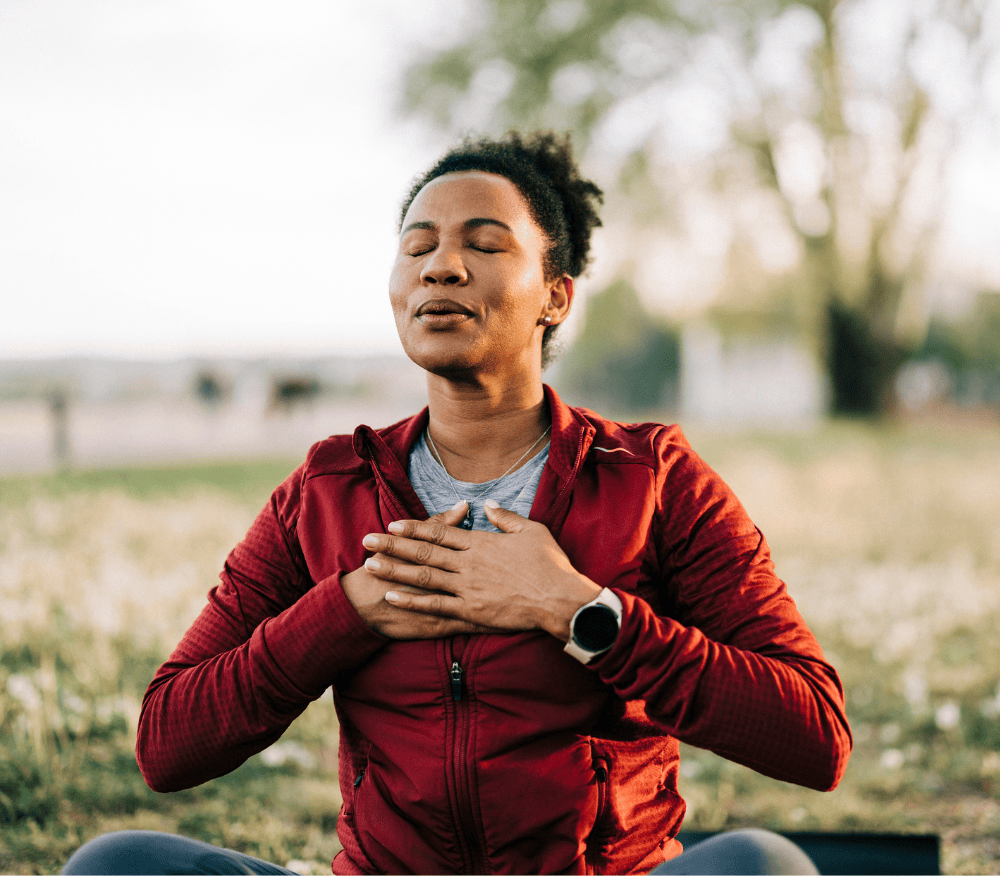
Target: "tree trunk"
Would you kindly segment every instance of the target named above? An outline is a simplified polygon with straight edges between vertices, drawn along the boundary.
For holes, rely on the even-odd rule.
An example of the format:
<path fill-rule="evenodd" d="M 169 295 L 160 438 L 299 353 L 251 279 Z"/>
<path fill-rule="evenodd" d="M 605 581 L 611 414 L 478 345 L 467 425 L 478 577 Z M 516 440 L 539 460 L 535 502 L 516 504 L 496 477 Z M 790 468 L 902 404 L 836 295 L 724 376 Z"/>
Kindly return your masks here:
<path fill-rule="evenodd" d="M 831 384 L 831 413 L 838 415 L 873 417 L 889 413 L 894 408 L 894 385 L 896 376 L 904 357 L 902 348 L 895 340 L 876 333 L 871 315 L 859 309 L 852 308 L 832 298 L 826 307 L 827 363 Z"/>

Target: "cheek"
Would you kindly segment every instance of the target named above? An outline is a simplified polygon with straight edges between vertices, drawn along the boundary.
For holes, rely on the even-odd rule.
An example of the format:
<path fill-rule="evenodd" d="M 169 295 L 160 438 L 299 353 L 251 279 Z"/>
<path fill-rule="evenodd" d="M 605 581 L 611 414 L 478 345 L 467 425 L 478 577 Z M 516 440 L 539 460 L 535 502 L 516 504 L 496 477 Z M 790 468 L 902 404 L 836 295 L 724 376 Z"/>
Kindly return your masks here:
<path fill-rule="evenodd" d="M 527 260 L 510 259 L 494 267 L 495 272 L 492 276 L 480 275 L 479 279 L 483 287 L 489 289 L 489 294 L 498 298 L 509 304 L 520 303 L 526 298 L 532 298 L 542 294 L 544 285 L 543 274 L 539 266 Z"/>
<path fill-rule="evenodd" d="M 405 285 L 403 276 L 404 272 L 397 261 L 393 267 L 389 277 L 388 290 L 390 304 L 394 313 L 398 316 L 401 311 L 405 309 L 406 302 Z"/>
<path fill-rule="evenodd" d="M 548 294 L 547 286 L 544 281 L 542 272 L 537 265 L 522 265 L 509 267 L 504 279 L 503 286 L 506 291 L 502 308 L 510 312 L 527 313 L 533 313 L 543 306 Z"/>

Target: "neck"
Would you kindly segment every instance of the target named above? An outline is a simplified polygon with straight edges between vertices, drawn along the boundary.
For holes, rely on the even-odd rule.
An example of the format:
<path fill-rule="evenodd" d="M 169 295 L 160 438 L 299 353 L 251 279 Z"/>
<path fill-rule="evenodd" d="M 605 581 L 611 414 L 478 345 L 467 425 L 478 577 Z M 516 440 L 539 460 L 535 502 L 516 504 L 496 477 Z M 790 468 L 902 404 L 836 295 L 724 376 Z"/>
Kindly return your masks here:
<path fill-rule="evenodd" d="M 459 480 L 480 483 L 502 476 L 538 440 L 538 445 L 517 466 L 523 465 L 546 445 L 539 438 L 550 423 L 540 378 L 515 385 L 457 384 L 434 374 L 428 374 L 429 428 L 442 462 L 450 475 Z"/>

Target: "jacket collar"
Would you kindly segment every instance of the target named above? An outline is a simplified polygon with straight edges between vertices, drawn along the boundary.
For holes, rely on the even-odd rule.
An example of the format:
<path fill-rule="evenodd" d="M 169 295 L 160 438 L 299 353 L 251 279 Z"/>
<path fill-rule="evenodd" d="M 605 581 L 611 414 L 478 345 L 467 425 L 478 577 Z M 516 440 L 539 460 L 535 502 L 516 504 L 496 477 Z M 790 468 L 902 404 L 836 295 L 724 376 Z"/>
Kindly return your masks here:
<path fill-rule="evenodd" d="M 567 406 L 547 383 L 543 388 L 552 423 L 549 456 L 541 477 L 530 517 L 544 523 L 556 535 L 567 513 L 573 486 L 597 430 L 580 410 Z M 384 429 L 375 430 L 363 424 L 354 431 L 353 446 L 357 455 L 371 464 L 382 496 L 385 522 L 403 518 L 426 519 L 427 515 L 407 476 L 409 453 L 428 424 L 429 412 L 426 407 L 417 414 Z"/>
<path fill-rule="evenodd" d="M 384 524 L 401 519 L 426 519 L 428 515 L 408 478 L 408 460 L 410 451 L 427 425 L 430 410 L 425 406 L 418 414 L 383 429 L 375 430 L 366 425 L 361 425 L 354 431 L 353 444 L 355 453 L 370 464 L 377 481 L 382 504 L 382 515 Z"/>

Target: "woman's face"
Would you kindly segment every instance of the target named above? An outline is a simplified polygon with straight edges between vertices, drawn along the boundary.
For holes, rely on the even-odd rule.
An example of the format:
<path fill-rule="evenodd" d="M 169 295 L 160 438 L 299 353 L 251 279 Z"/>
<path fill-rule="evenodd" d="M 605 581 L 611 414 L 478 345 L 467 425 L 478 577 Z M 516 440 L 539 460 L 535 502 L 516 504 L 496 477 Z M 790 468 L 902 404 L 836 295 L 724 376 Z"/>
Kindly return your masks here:
<path fill-rule="evenodd" d="M 517 187 L 503 176 L 475 171 L 449 174 L 434 179 L 421 189 L 406 213 L 389 285 L 390 299 L 402 344 L 409 357 L 426 370 L 442 374 L 515 374 L 526 368 L 539 373 L 544 316 L 556 324 L 566 317 L 572 294 L 572 279 L 545 280 L 543 264 L 549 241 L 532 217 L 527 204 Z"/>

